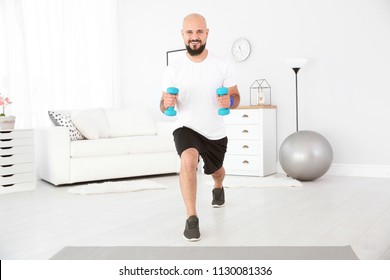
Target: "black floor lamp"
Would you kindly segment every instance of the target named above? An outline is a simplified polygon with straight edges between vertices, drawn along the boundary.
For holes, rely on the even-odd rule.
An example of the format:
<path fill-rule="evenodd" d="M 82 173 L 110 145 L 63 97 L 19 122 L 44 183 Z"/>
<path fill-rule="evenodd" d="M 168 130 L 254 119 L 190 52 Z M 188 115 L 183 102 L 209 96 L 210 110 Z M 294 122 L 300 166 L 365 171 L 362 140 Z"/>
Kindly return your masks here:
<path fill-rule="evenodd" d="M 299 113 L 298 102 L 298 71 L 304 66 L 305 66 L 308 60 L 309 59 L 303 58 L 292 58 L 286 60 L 286 64 L 292 68 L 295 73 L 296 95 L 296 131 L 300 130 L 299 129 L 299 122 L 298 117 Z"/>

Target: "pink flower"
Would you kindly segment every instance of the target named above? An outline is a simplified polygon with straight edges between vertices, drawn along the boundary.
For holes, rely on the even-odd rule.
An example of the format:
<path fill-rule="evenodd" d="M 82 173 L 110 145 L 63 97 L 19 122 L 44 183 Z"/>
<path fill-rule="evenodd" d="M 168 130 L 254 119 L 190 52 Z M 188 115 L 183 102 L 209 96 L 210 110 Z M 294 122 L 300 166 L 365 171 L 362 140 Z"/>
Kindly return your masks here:
<path fill-rule="evenodd" d="M 8 97 L 6 97 L 4 98 L 0 93 L 0 105 L 2 108 L 2 113 L 0 113 L 0 116 L 5 116 L 5 108 L 7 105 L 12 104 L 12 103 Z"/>

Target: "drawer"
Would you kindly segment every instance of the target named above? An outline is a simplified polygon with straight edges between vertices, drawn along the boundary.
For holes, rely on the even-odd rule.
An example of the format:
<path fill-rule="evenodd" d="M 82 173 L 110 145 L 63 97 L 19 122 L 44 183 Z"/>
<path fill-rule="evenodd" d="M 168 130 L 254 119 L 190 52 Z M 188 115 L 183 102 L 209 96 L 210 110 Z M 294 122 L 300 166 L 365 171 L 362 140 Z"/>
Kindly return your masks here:
<path fill-rule="evenodd" d="M 0 176 L 0 185 L 4 187 L 14 184 L 26 182 L 30 182 L 36 180 L 36 177 L 35 172 L 30 172 L 28 173 L 24 173 L 9 175 L 4 175 Z"/>
<path fill-rule="evenodd" d="M 226 154 L 224 164 L 225 169 L 228 170 L 233 170 L 256 171 L 258 174 L 258 170 L 260 170 L 260 156 L 240 155 L 232 155 Z"/>
<path fill-rule="evenodd" d="M 227 152 L 228 154 L 249 155 L 260 155 L 260 144 L 259 140 L 231 140 L 229 139 L 227 148 Z"/>
<path fill-rule="evenodd" d="M 224 119 L 226 124 L 257 124 L 262 123 L 261 117 L 262 118 L 261 110 L 249 109 L 234 109 L 236 110 L 231 110 L 231 113 L 227 116 L 223 117 L 226 119 Z"/>
<path fill-rule="evenodd" d="M 36 183 L 35 178 L 33 181 L 21 183 L 12 184 L 5 186 L 0 185 L 0 194 L 5 194 L 9 193 L 25 191 L 34 190 L 36 187 Z"/>
<path fill-rule="evenodd" d="M 11 139 L 0 139 L 0 147 L 7 147 L 24 146 L 31 146 L 35 143 L 34 142 L 33 138 L 13 138 Z"/>
<path fill-rule="evenodd" d="M 7 139 L 11 139 L 28 138 L 33 138 L 34 136 L 34 134 L 33 130 L 14 130 L 10 131 L 0 131 L 0 140 Z"/>
<path fill-rule="evenodd" d="M 8 165 L 12 164 L 23 163 L 34 162 L 34 154 L 30 153 L 32 154 L 20 154 L 12 155 L 0 156 L 0 165 Z"/>
<path fill-rule="evenodd" d="M 0 147 L 0 156 L 4 155 L 23 154 L 32 154 L 34 151 L 34 147 L 32 146 L 18 146 L 12 147 L 12 146 L 10 147 Z"/>
<path fill-rule="evenodd" d="M 227 135 L 229 139 L 259 139 L 260 137 L 260 130 L 258 125 L 230 125 L 226 126 Z"/>
<path fill-rule="evenodd" d="M 31 162 L 29 163 L 21 163 L 17 164 L 1 165 L 0 168 L 0 175 L 5 175 L 21 173 L 25 173 L 34 172 L 35 170 L 35 164 Z"/>

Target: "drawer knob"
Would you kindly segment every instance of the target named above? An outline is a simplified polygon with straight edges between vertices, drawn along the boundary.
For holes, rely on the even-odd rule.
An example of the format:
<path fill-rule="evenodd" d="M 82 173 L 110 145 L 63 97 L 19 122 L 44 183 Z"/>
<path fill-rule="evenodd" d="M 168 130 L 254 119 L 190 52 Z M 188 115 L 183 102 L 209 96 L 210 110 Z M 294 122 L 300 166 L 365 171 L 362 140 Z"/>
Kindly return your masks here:
<path fill-rule="evenodd" d="M 245 164 L 249 164 L 249 161 L 245 160 L 241 163 Z"/>
<path fill-rule="evenodd" d="M 248 118 L 250 117 L 246 114 L 242 115 L 242 118 Z"/>
<path fill-rule="evenodd" d="M 247 145 L 242 146 L 243 149 L 248 149 L 250 147 Z"/>
<path fill-rule="evenodd" d="M 2 155 L 0 156 L 5 158 L 6 157 L 12 157 L 14 155 L 10 154 L 12 155 Z"/>
<path fill-rule="evenodd" d="M 244 133 L 249 133 L 249 131 L 245 129 L 241 132 Z"/>

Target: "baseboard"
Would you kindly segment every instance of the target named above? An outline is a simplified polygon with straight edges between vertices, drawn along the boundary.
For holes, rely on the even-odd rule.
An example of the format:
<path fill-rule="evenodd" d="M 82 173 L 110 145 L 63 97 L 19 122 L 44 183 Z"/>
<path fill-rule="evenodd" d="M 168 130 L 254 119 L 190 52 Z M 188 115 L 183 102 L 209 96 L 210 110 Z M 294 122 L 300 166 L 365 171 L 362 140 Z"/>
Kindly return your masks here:
<path fill-rule="evenodd" d="M 332 164 L 332 165 L 326 174 L 333 175 L 346 176 L 369 177 L 373 177 L 390 178 L 390 166 L 388 165 L 362 165 L 342 164 Z"/>
<path fill-rule="evenodd" d="M 368 165 L 346 164 L 332 164 L 326 175 L 343 176 L 368 177 L 390 178 L 390 165 Z M 283 173 L 284 172 L 278 161 L 278 172 Z"/>

